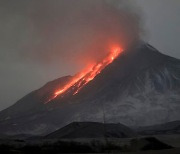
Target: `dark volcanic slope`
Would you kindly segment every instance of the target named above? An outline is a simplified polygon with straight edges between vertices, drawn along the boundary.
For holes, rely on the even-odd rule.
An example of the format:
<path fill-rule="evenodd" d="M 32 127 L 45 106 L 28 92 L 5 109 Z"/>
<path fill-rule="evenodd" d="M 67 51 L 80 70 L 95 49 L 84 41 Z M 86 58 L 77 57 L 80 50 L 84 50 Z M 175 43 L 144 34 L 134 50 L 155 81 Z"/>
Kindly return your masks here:
<path fill-rule="evenodd" d="M 142 135 L 151 135 L 166 134 L 180 134 L 180 121 L 172 121 L 174 122 L 170 122 L 162 124 L 161 124 L 150 126 L 141 127 L 137 128 L 137 132 Z"/>
<path fill-rule="evenodd" d="M 23 98 L 12 106 L 0 113 L 0 132 L 5 133 L 21 133 L 46 134 L 64 126 L 74 121 L 86 121 L 103 122 L 103 118 L 108 123 L 122 123 L 129 126 L 134 126 L 153 125 L 159 123 L 163 123 L 176 120 L 180 120 L 180 60 L 164 55 L 159 52 L 151 46 L 145 43 L 141 43 L 132 49 L 125 51 L 111 64 L 107 67 L 92 81 L 87 85 L 75 96 L 68 95 L 63 98 L 58 97 L 50 103 L 45 105 L 44 102 L 57 87 L 63 86 L 71 77 L 64 77 L 51 82 L 40 89 L 33 92 Z"/>
<path fill-rule="evenodd" d="M 50 121 L 52 117 L 50 119 L 47 117 L 43 118 L 47 113 L 48 112 L 48 108 L 47 107 L 44 103 L 51 94 L 53 92 L 60 86 L 63 86 L 71 77 L 72 76 L 67 76 L 55 80 L 50 82 L 49 82 L 41 88 L 32 92 L 21 99 L 13 105 L 6 109 L 0 112 L 0 131 L 1 133 L 8 132 L 8 134 L 22 134 L 24 133 L 41 134 L 41 131 L 51 131 L 51 126 L 50 128 L 44 127 L 43 122 L 43 120 L 48 122 L 49 121 Z M 38 122 L 42 122 L 41 124 Z"/>
<path fill-rule="evenodd" d="M 118 138 L 135 137 L 136 135 L 136 133 L 132 130 L 126 126 L 121 124 L 106 124 L 94 122 L 74 122 L 70 124 L 48 135 L 45 138 L 51 139 L 56 138 L 56 139 L 59 138 L 101 138 L 105 137 Z"/>

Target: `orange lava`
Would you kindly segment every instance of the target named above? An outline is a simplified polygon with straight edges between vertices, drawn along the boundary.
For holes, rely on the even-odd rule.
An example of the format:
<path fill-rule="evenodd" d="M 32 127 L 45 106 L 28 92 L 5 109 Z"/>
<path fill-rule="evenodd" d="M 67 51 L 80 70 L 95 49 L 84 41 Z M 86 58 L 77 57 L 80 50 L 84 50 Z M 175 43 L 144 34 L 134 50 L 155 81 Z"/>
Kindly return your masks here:
<path fill-rule="evenodd" d="M 117 58 L 122 51 L 122 49 L 118 47 L 117 48 L 113 48 L 111 52 L 101 61 L 95 64 L 88 67 L 79 73 L 74 76 L 65 86 L 61 88 L 56 91 L 55 92 L 53 96 L 46 102 L 48 103 L 50 101 L 54 99 L 58 96 L 62 96 L 63 98 L 63 94 L 69 90 L 74 90 L 73 93 L 73 95 L 77 94 L 82 88 L 92 80 L 108 65 L 113 62 L 113 60 Z"/>

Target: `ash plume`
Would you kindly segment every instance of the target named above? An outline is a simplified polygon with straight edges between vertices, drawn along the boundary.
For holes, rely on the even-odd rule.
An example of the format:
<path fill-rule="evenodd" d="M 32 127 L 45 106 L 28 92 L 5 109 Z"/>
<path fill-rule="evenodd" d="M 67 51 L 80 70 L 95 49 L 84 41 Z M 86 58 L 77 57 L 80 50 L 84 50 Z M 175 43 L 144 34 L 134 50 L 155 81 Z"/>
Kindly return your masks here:
<path fill-rule="evenodd" d="M 133 41 L 139 39 L 142 31 L 142 27 L 138 8 L 137 10 L 134 1 L 116 0 L 100 0 L 96 1 L 84 0 L 65 0 L 49 2 L 48 0 L 42 2 L 44 3 L 39 2 L 32 6 L 33 10 L 29 10 L 27 13 L 29 14 L 31 21 L 34 25 L 37 36 L 36 41 L 32 42 L 33 43 L 27 46 L 27 50 L 30 50 L 27 55 L 33 58 L 45 63 L 55 61 L 59 61 L 73 65 L 82 67 L 87 64 L 100 59 L 106 55 L 111 46 L 118 44 L 125 46 L 129 45 Z M 37 11 L 41 8 L 41 12 Z"/>

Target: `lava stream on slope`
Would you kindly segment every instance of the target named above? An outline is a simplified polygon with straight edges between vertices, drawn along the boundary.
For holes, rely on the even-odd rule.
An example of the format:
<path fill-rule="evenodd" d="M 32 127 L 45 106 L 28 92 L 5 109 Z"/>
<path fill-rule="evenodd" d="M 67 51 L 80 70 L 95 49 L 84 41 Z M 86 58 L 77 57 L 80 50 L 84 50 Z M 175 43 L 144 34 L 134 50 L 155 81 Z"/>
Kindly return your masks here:
<path fill-rule="evenodd" d="M 64 94 L 70 90 L 74 90 L 73 95 L 75 95 L 87 84 L 92 80 L 108 65 L 114 61 L 120 54 L 123 50 L 119 47 L 115 47 L 117 48 L 113 48 L 111 52 L 101 61 L 96 63 L 97 64 L 93 64 L 85 69 L 79 73 L 72 77 L 72 79 L 61 88 L 55 91 L 52 97 L 48 99 L 47 103 L 54 99 L 58 96 L 59 96 L 63 97 L 63 93 Z"/>

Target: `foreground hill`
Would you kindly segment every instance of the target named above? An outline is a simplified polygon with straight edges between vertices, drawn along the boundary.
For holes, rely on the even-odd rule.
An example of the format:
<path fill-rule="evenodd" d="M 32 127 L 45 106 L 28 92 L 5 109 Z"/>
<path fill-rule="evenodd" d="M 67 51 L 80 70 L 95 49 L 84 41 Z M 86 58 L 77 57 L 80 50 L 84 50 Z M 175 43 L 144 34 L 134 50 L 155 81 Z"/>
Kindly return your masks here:
<path fill-rule="evenodd" d="M 134 137 L 138 135 L 132 130 L 126 126 L 121 124 L 106 124 L 94 122 L 74 122 L 70 124 L 52 133 L 51 133 L 44 138 L 48 139 L 69 138 L 74 138 L 72 139 L 79 138 L 106 138 L 104 137 L 113 138 L 121 138 Z"/>

